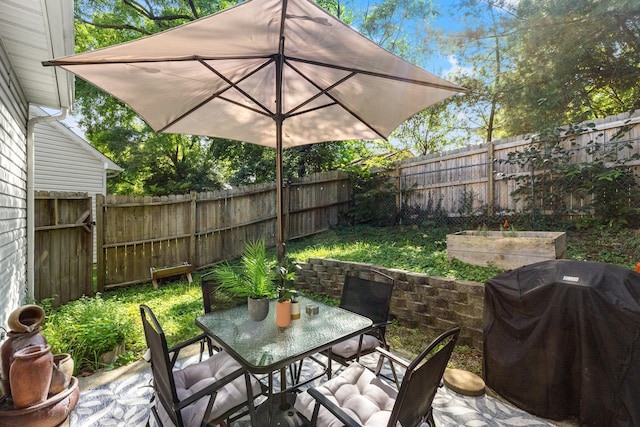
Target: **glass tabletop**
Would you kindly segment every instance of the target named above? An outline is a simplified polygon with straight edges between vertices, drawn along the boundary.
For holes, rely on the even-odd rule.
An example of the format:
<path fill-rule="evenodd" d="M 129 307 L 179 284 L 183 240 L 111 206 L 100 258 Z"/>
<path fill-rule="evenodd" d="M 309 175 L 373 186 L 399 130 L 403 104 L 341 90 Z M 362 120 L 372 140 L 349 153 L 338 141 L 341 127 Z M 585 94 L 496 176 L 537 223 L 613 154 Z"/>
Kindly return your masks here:
<path fill-rule="evenodd" d="M 301 319 L 292 320 L 289 327 L 281 328 L 275 325 L 275 299 L 270 302 L 269 314 L 265 320 L 257 322 L 249 318 L 247 305 L 245 305 L 201 315 L 196 318 L 196 324 L 252 373 L 268 373 L 284 367 L 297 360 L 330 347 L 336 343 L 361 333 L 371 327 L 372 321 L 368 318 L 337 307 L 332 306 L 304 297 L 298 297 L 301 309 Z M 310 304 L 316 304 L 319 310 L 317 315 L 307 315 L 306 306 Z"/>

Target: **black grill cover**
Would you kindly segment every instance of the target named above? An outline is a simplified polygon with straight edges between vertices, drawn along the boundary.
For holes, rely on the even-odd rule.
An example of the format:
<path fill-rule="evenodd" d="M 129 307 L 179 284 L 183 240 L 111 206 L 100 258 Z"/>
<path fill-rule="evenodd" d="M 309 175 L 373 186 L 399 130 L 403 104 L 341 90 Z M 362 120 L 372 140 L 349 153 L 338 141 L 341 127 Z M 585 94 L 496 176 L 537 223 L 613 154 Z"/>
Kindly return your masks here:
<path fill-rule="evenodd" d="M 483 370 L 486 384 L 502 396 L 526 411 L 542 417 L 558 420 L 576 416 L 583 426 L 640 426 L 640 274 L 627 269 L 603 263 L 568 260 L 552 260 L 530 265 L 498 275 L 487 282 L 485 287 L 484 320 L 484 351 Z"/>

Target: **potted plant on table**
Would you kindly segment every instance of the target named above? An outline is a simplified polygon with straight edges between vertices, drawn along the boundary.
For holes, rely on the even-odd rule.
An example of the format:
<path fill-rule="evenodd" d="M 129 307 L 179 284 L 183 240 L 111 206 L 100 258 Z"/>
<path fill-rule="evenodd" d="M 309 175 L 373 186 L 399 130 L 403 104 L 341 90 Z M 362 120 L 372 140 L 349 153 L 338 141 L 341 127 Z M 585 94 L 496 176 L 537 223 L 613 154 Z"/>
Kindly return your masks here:
<path fill-rule="evenodd" d="M 299 304 L 296 300 L 297 292 L 293 290 L 297 277 L 297 273 L 301 267 L 292 259 L 287 257 L 275 268 L 276 274 L 276 280 L 279 296 L 276 305 L 276 324 L 281 327 L 287 327 L 292 319 L 296 319 L 300 317 L 300 311 Z"/>
<path fill-rule="evenodd" d="M 226 263 L 213 270 L 213 276 L 219 283 L 219 288 L 227 290 L 233 294 L 243 297 L 247 297 L 249 313 L 250 318 L 255 321 L 265 320 L 269 310 L 269 299 L 274 295 L 274 282 L 276 278 L 275 262 L 267 256 L 266 247 L 264 239 L 259 240 L 247 243 L 239 266 L 234 266 Z"/>

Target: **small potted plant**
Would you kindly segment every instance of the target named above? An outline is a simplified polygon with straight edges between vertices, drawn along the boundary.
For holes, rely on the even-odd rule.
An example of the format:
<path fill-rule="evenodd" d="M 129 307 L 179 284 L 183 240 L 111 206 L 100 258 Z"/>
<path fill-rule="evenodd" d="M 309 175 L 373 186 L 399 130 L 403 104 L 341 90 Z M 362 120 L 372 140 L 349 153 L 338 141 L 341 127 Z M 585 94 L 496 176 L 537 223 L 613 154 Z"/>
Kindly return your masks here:
<path fill-rule="evenodd" d="M 259 321 L 266 319 L 269 309 L 269 299 L 274 295 L 274 285 L 276 278 L 275 262 L 267 256 L 266 247 L 264 239 L 260 239 L 254 242 L 247 243 L 239 266 L 233 266 L 228 263 L 219 266 L 213 270 L 212 275 L 219 283 L 219 288 L 227 290 L 235 295 L 248 298 L 249 314 L 252 320 Z"/>
<path fill-rule="evenodd" d="M 279 327 L 286 327 L 290 325 L 291 319 L 291 303 L 290 292 L 286 289 L 281 287 L 279 290 L 279 294 L 278 298 L 276 302 L 276 325 Z"/>
<path fill-rule="evenodd" d="M 278 300 L 276 304 L 277 309 L 276 318 L 276 322 L 278 326 L 287 327 L 291 320 L 300 318 L 300 312 L 299 303 L 296 299 L 298 293 L 293 289 L 297 278 L 297 273 L 301 267 L 292 259 L 287 257 L 275 268 L 276 272 L 276 281 L 279 293 Z"/>

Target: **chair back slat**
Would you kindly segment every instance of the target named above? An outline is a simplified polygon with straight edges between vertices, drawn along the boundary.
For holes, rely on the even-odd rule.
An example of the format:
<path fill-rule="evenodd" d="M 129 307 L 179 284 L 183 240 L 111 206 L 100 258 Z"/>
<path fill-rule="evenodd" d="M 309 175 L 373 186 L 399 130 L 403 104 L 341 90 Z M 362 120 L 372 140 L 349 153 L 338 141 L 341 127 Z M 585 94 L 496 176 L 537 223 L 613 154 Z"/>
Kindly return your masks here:
<path fill-rule="evenodd" d="M 140 306 L 143 327 L 147 345 L 150 349 L 151 361 L 151 365 L 153 376 L 153 386 L 158 398 L 175 425 L 181 425 L 182 422 L 178 420 L 174 407 L 179 401 L 176 391 L 171 362 L 169 357 L 166 339 L 163 331 L 151 309 L 145 305 Z"/>
<path fill-rule="evenodd" d="M 416 426 L 429 419 L 432 409 L 432 403 L 457 340 L 461 328 L 455 328 L 444 333 L 437 338 L 415 359 L 411 363 L 405 373 L 392 413 L 389 426 L 396 426 L 397 421 L 404 426 Z"/>
<path fill-rule="evenodd" d="M 382 323 L 388 320 L 391 298 L 394 282 L 393 278 L 379 271 L 370 269 L 358 270 L 347 273 L 341 297 L 340 307 L 361 315 L 368 317 L 375 323 Z"/>

